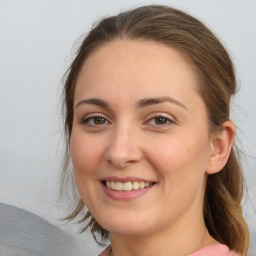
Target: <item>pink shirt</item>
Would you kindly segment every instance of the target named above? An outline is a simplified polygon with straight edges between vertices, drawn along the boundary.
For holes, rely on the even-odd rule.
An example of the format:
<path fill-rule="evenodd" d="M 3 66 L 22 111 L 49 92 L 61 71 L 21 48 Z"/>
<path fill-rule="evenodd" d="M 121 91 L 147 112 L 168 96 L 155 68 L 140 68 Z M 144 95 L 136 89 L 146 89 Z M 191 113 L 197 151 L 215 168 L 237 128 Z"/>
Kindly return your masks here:
<path fill-rule="evenodd" d="M 201 249 L 187 256 L 238 256 L 238 254 L 236 252 L 232 251 L 230 251 L 228 247 L 226 245 L 220 244 L 215 244 Z M 110 256 L 111 250 L 111 246 L 108 246 L 103 252 L 98 255 L 100 256 Z"/>

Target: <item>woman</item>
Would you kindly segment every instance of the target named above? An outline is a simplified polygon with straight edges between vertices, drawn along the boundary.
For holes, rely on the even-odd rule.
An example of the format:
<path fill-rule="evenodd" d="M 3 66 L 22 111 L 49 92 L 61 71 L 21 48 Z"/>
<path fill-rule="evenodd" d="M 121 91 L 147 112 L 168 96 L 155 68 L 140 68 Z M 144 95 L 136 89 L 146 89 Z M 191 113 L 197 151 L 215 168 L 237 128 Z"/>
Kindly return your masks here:
<path fill-rule="evenodd" d="M 68 170 L 70 155 L 77 188 L 80 194 L 77 198 L 76 208 L 66 219 L 74 219 L 87 208 L 88 212 L 82 216 L 81 222 L 89 221 L 82 231 L 90 228 L 94 236 L 100 234 L 103 240 L 110 236 L 111 245 L 100 255 L 178 255 L 247 255 L 249 237 L 246 223 L 242 215 L 241 202 L 243 190 L 243 175 L 234 148 L 235 126 L 229 118 L 230 106 L 230 98 L 236 91 L 236 82 L 232 63 L 225 49 L 216 37 L 199 21 L 183 12 L 165 6 L 144 6 L 103 20 L 93 28 L 83 41 L 77 55 L 68 71 L 64 89 L 65 123 L 67 138 L 66 159 L 63 171 L 63 187 L 69 176 Z"/>

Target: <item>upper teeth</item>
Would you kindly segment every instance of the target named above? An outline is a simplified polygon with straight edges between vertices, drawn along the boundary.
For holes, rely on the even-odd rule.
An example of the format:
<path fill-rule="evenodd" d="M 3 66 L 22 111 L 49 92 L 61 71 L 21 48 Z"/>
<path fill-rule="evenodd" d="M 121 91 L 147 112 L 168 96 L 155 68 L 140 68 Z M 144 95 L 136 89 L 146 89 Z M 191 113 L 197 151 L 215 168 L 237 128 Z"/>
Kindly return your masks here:
<path fill-rule="evenodd" d="M 131 182 L 133 181 L 124 182 L 106 181 L 106 186 L 111 189 L 119 191 L 128 191 L 142 189 L 151 185 L 153 184 L 149 182 L 137 181 Z"/>

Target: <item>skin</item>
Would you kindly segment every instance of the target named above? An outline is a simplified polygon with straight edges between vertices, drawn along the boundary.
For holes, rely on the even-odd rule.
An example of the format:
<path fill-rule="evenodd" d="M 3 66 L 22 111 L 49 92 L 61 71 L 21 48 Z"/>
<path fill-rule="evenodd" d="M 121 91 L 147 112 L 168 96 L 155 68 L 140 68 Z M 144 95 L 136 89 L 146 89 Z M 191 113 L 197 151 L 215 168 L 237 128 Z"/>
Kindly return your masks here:
<path fill-rule="evenodd" d="M 74 102 L 74 117 L 70 145 L 75 177 L 79 192 L 86 206 L 102 227 L 110 231 L 111 242 L 114 255 L 162 255 L 187 255 L 205 246 L 217 243 L 207 232 L 203 218 L 203 201 L 207 175 L 220 171 L 227 161 L 234 136 L 235 130 L 233 123 L 229 121 L 225 122 L 221 133 L 213 135 L 209 132 L 206 107 L 197 90 L 198 84 L 193 65 L 176 50 L 156 42 L 133 40 L 115 40 L 100 47 L 87 58 L 80 72 L 76 86 Z M 112 200 L 103 192 L 101 180 L 106 176 L 125 177 L 134 177 L 151 181 L 156 183 L 146 194 L 129 201 Z M 167 101 L 138 106 L 141 100 L 155 97 L 171 97 L 173 102 Z M 98 103 L 84 101 L 93 98 L 101 99 L 109 106 L 98 105 Z"/>

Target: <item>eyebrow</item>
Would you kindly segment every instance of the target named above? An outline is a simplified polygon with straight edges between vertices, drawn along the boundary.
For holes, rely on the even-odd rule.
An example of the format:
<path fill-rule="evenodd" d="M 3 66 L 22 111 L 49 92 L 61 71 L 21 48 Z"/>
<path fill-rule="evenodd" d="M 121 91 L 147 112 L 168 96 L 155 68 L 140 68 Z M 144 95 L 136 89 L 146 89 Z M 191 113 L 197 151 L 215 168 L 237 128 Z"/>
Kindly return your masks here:
<path fill-rule="evenodd" d="M 91 98 L 89 99 L 85 99 L 78 102 L 75 107 L 76 108 L 81 105 L 84 104 L 90 104 L 99 106 L 105 108 L 110 108 L 110 105 L 105 101 L 101 99 L 95 98 Z"/>
<path fill-rule="evenodd" d="M 140 100 L 136 103 L 136 107 L 139 108 L 143 108 L 149 106 L 166 102 L 171 102 L 169 103 L 175 104 L 185 109 L 187 109 L 187 108 L 184 104 L 177 100 L 171 97 L 165 96 L 161 97 L 149 98 L 144 98 Z M 78 102 L 75 107 L 76 108 L 81 105 L 84 104 L 89 104 L 96 105 L 103 108 L 109 108 L 110 110 L 110 106 L 109 103 L 101 99 L 97 98 L 92 98 L 88 99 L 85 99 Z"/>
<path fill-rule="evenodd" d="M 149 98 L 145 98 L 138 101 L 138 103 L 136 104 L 138 108 L 140 108 L 152 105 L 159 104 L 165 102 L 169 102 L 173 104 L 175 104 L 185 109 L 187 109 L 187 108 L 184 104 L 177 100 L 171 97 L 165 96 L 163 97 Z"/>

